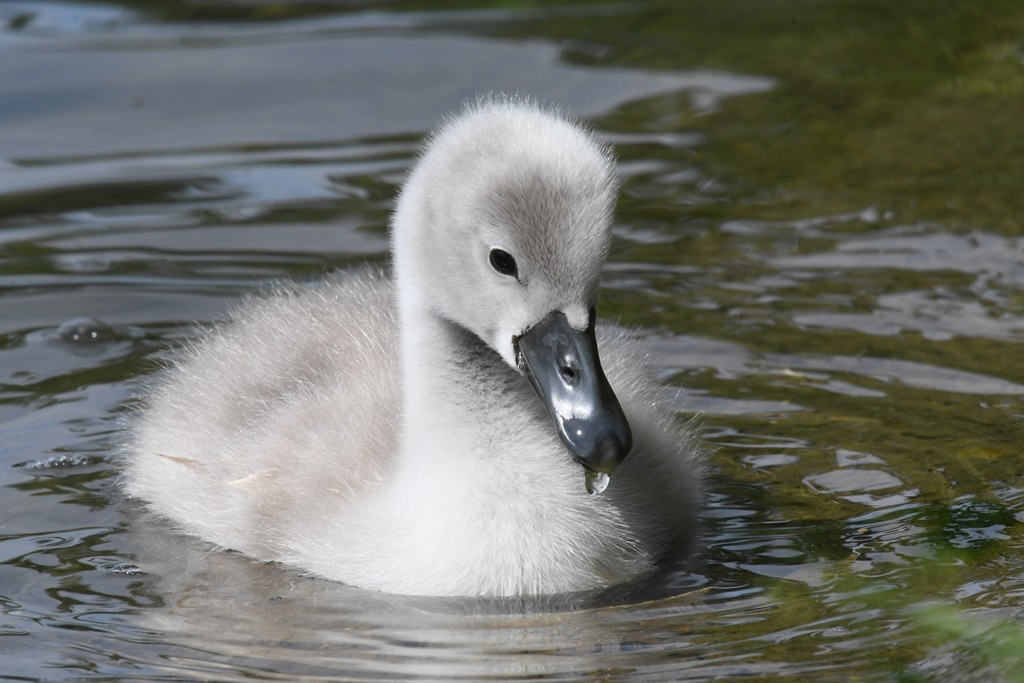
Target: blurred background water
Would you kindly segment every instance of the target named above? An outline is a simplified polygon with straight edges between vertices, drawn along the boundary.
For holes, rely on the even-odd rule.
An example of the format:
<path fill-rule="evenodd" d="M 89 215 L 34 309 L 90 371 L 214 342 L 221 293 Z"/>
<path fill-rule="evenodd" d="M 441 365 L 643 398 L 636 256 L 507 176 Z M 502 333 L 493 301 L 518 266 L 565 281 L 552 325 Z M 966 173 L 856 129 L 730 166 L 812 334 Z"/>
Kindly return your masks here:
<path fill-rule="evenodd" d="M 0 2 L 0 678 L 7 680 L 706 680 L 1019 680 L 1024 650 L 1024 460 L 1020 454 L 1024 405 L 1024 6 L 1015 0 L 886 3 L 873 0 L 678 0 L 623 2 L 136 2 Z M 174 346 L 271 279 L 314 280 L 331 269 L 386 260 L 388 211 L 425 132 L 468 97 L 495 90 L 529 94 L 588 118 L 618 150 L 624 186 L 600 310 L 638 329 L 662 378 L 678 390 L 680 420 L 698 415 L 713 461 L 702 558 L 692 569 L 617 591 L 523 602 L 411 599 L 366 592 L 219 552 L 149 521 L 116 488 L 117 427 L 139 384 Z"/>

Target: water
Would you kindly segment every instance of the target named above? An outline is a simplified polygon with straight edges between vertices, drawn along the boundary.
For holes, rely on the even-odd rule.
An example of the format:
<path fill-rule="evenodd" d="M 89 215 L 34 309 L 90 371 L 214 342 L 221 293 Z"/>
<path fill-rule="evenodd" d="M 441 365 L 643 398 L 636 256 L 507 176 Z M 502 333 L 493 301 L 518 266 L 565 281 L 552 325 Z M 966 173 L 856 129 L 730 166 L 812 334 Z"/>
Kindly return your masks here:
<path fill-rule="evenodd" d="M 0 675 L 11 680 L 708 680 L 1017 680 L 1024 649 L 1021 430 L 1024 407 L 1024 259 L 1021 128 L 1023 10 L 1010 1 L 932 3 L 685 2 L 613 4 L 325 5 L 162 3 L 0 3 Z M 525 91 L 589 117 L 618 151 L 624 182 L 601 313 L 637 328 L 683 416 L 697 416 L 712 455 L 701 558 L 646 581 L 609 591 L 520 601 L 428 600 L 384 595 L 312 579 L 180 536 L 118 493 L 114 464 L 121 424 L 139 387 L 174 346 L 274 279 L 313 280 L 332 268 L 385 260 L 387 211 L 425 131 L 466 97 L 492 89 Z"/>
<path fill-rule="evenodd" d="M 601 472 L 593 472 L 587 469 L 585 472 L 585 484 L 587 492 L 593 495 L 597 495 L 601 493 L 606 489 L 610 482 L 610 477 L 607 473 Z"/>

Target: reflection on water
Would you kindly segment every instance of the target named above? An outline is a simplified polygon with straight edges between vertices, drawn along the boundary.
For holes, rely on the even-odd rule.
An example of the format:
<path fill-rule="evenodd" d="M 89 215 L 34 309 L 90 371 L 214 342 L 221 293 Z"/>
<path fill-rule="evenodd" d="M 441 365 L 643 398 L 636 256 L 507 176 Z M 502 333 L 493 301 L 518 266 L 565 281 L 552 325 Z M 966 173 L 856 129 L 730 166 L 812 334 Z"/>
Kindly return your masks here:
<path fill-rule="evenodd" d="M 8 160 L 104 156 L 164 150 L 211 150 L 269 142 L 275 145 L 347 140 L 424 131 L 451 112 L 454 103 L 487 91 L 525 92 L 543 100 L 561 103 L 581 115 L 600 113 L 619 103 L 658 93 L 687 92 L 698 109 L 711 112 L 723 97 L 768 90 L 772 79 L 700 70 L 678 73 L 615 68 L 596 71 L 560 61 L 561 47 L 551 42 L 487 40 L 455 32 L 428 20 L 430 15 L 409 15 L 409 24 L 372 26 L 356 20 L 282 23 L 283 30 L 268 30 L 268 25 L 166 26 L 156 32 L 141 17 L 128 14 L 115 18 L 102 9 L 93 18 L 77 17 L 51 31 L 28 5 L 20 15 L 16 5 L 6 10 L 19 29 L 9 32 L 0 69 L 0 81 L 13 84 L 18 104 L 32 110 L 10 112 L 4 116 Z M 49 16 L 60 15 L 60 5 L 51 5 Z M 500 20 L 504 13 L 496 12 L 489 19 Z"/>
<path fill-rule="evenodd" d="M 229 10 L 204 4 L 148 5 L 0 4 L 0 623 L 0 677 L 27 680 L 380 680 L 577 679 L 705 680 L 711 678 L 986 680 L 1013 677 L 1013 643 L 1020 642 L 1022 490 L 1019 450 L 1024 379 L 1018 341 L 1024 331 L 1024 247 L 1018 234 L 988 229 L 989 213 L 951 229 L 939 217 L 903 219 L 898 200 L 874 195 L 841 210 L 711 168 L 741 157 L 749 168 L 793 163 L 729 141 L 746 108 L 792 96 L 791 85 L 768 75 L 729 73 L 726 53 L 694 61 L 684 40 L 663 44 L 631 31 L 728 19 L 730 7 L 687 13 L 696 3 L 391 11 L 253 5 L 195 22 L 187 14 Z M 392 198 L 427 129 L 464 98 L 493 88 L 528 92 L 590 117 L 619 152 L 624 188 L 601 306 L 606 315 L 638 327 L 655 371 L 674 389 L 680 412 L 697 415 L 714 455 L 701 558 L 612 591 L 524 600 L 427 600 L 374 593 L 312 579 L 177 535 L 117 492 L 115 467 L 119 423 L 138 387 L 172 346 L 223 314 L 239 297 L 280 278 L 314 279 L 329 269 L 384 259 Z M 835 93 L 809 91 L 809 109 L 823 97 L 841 112 Z M 778 60 L 782 46 L 762 41 L 752 48 Z M 797 118 L 773 136 L 799 136 L 803 123 Z M 807 35 L 792 60 L 806 63 Z M 719 45 L 737 45 L 731 33 L 716 36 Z"/>

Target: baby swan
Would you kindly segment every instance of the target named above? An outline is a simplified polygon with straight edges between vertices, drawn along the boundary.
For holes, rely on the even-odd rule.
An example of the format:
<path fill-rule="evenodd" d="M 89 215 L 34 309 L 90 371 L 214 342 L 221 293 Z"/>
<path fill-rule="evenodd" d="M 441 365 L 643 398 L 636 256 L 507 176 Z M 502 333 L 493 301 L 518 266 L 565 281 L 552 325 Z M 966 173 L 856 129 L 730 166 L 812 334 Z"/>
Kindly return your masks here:
<path fill-rule="evenodd" d="M 317 287 L 288 287 L 238 308 L 231 321 L 191 346 L 155 383 L 130 429 L 123 478 L 127 491 L 189 533 L 260 559 L 290 564 L 324 577 L 371 589 L 418 595 L 532 595 L 605 587 L 645 574 L 666 556 L 686 551 L 693 538 L 702 464 L 694 442 L 645 373 L 642 356 L 622 331 L 595 324 L 599 272 L 608 253 L 617 182 L 610 153 L 578 124 L 529 102 L 491 99 L 473 105 L 437 130 L 401 192 L 392 222 L 394 280 L 372 269 L 342 274 Z M 583 473 L 592 489 L 611 483 L 600 496 L 586 493 Z"/>

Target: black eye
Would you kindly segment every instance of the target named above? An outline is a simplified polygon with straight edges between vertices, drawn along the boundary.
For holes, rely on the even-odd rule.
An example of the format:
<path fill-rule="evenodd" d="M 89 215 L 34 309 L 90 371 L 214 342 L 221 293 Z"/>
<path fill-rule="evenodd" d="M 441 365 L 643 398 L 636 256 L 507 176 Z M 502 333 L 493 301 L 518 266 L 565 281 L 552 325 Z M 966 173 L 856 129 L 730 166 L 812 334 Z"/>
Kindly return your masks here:
<path fill-rule="evenodd" d="M 517 277 L 517 266 L 514 258 L 507 252 L 498 248 L 492 248 L 489 254 L 489 261 L 491 266 L 500 274 Z"/>

